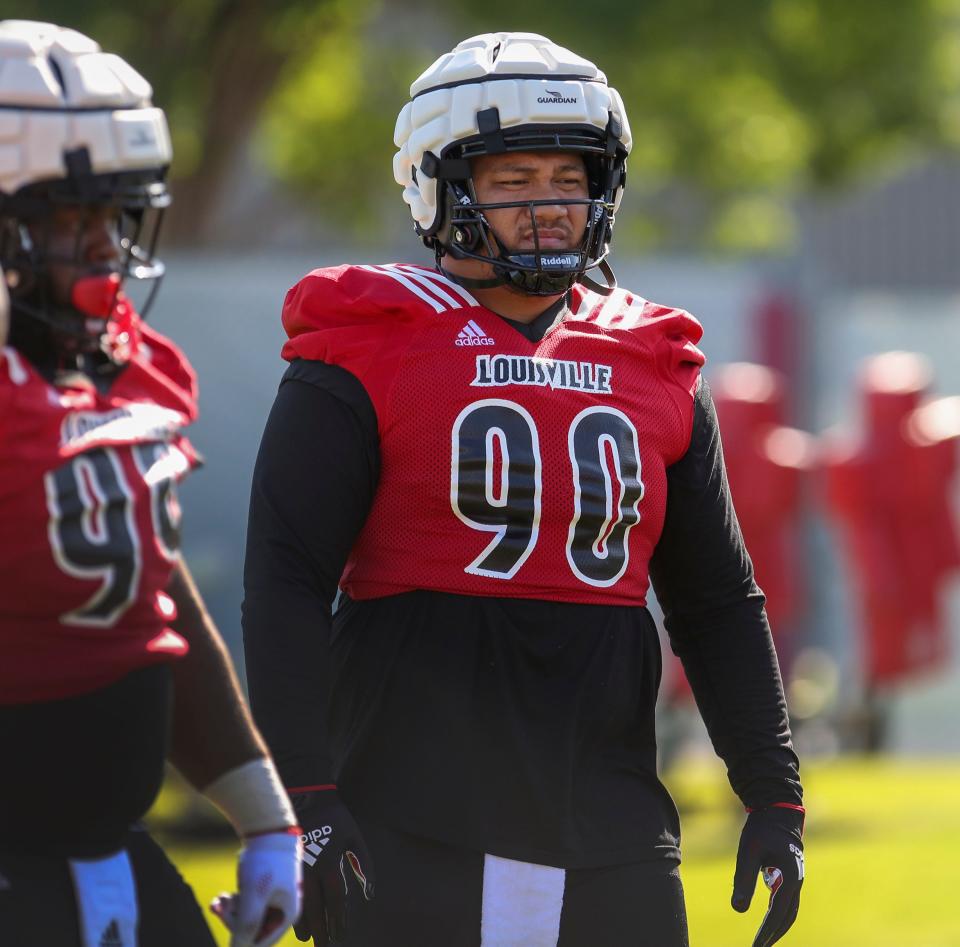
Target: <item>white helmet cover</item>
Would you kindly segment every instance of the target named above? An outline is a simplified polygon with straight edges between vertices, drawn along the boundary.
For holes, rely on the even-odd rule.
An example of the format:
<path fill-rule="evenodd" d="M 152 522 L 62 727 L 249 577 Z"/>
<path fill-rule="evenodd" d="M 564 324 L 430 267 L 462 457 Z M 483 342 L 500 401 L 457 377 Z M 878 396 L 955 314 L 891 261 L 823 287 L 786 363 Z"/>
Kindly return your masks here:
<path fill-rule="evenodd" d="M 152 89 L 148 82 L 118 55 L 102 52 L 98 43 L 78 32 L 51 24 L 28 21 L 0 20 L 0 192 L 11 195 L 26 184 L 68 176 L 65 154 L 86 147 L 93 174 L 165 167 L 171 162 L 172 153 L 169 132 L 163 111 L 151 106 Z"/>

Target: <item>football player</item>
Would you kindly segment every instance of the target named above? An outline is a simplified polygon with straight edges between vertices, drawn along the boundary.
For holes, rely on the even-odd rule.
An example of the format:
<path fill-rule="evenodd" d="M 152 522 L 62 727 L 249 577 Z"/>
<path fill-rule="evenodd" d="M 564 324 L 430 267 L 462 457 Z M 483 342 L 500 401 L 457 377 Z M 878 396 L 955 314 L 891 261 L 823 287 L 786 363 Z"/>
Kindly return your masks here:
<path fill-rule="evenodd" d="M 245 579 L 245 643 L 252 704 L 304 828 L 305 904 L 297 935 L 318 945 L 550 945 L 679 947 L 688 943 L 676 808 L 657 775 L 654 713 L 662 664 L 657 633 L 645 603 L 651 579 L 714 744 L 747 811 L 736 865 L 733 907 L 745 911 L 761 870 L 771 889 L 769 909 L 753 941 L 759 947 L 779 940 L 797 915 L 802 877 L 802 792 L 769 625 L 731 504 L 709 389 L 701 377 L 700 326 L 692 316 L 617 287 L 607 257 L 632 138 L 622 100 L 596 65 L 534 33 L 495 33 L 466 39 L 418 77 L 396 124 L 394 172 L 420 237 L 436 254 L 435 268 L 398 263 L 314 270 L 289 291 L 284 306 L 286 371 L 264 432 L 252 487 Z"/>
<path fill-rule="evenodd" d="M 197 414 L 194 372 L 174 344 L 146 325 L 127 293 L 133 283 L 157 281 L 164 270 L 154 251 L 158 222 L 169 199 L 165 178 L 172 152 L 164 113 L 151 105 L 151 87 L 128 64 L 78 32 L 42 22 L 0 21 L 0 263 L 10 298 L 9 335 L 0 357 L 0 741 L 4 767 L 0 788 L 0 941 L 19 947 L 213 947 L 212 934 L 188 887 L 138 822 L 158 794 L 166 758 L 227 815 L 244 841 L 238 864 L 239 891 L 218 900 L 215 908 L 233 930 L 233 947 L 272 944 L 298 914 L 299 857 L 297 820 L 243 702 L 228 655 L 178 552 L 177 484 L 198 462 L 182 430 Z"/>

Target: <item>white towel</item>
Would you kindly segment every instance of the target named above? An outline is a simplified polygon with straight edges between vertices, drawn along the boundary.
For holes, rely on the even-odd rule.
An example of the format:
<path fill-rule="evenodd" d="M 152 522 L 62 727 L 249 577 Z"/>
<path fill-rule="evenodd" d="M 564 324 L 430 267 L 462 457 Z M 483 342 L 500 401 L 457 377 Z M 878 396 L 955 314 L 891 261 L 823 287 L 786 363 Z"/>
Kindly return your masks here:
<path fill-rule="evenodd" d="M 481 947 L 557 947 L 565 881 L 565 870 L 502 858 L 487 854 L 484 863 L 481 930 Z"/>
<path fill-rule="evenodd" d="M 83 947 L 137 947 L 138 906 L 134 879 L 129 859 L 125 849 L 115 854 L 104 858 L 88 860 L 72 859 L 69 863 L 74 885 Z"/>

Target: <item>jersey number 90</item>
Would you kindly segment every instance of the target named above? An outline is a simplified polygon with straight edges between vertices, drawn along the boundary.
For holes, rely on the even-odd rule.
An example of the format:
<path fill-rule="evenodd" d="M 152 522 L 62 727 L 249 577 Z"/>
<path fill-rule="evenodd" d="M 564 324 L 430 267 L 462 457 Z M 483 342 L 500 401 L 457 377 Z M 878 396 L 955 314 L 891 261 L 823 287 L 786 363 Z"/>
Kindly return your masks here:
<path fill-rule="evenodd" d="M 531 414 L 517 403 L 500 399 L 485 399 L 469 405 L 458 415 L 452 430 L 451 505 L 458 518 L 473 529 L 494 533 L 491 543 L 464 569 L 468 573 L 507 580 L 514 576 L 535 548 L 539 534 L 543 477 L 538 433 Z M 583 409 L 572 421 L 567 436 L 573 483 L 573 508 L 566 544 L 566 560 L 577 579 L 594 587 L 612 587 L 626 571 L 629 560 L 629 531 L 640 519 L 639 504 L 644 495 L 637 430 L 628 417 L 616 409 L 598 406 Z"/>

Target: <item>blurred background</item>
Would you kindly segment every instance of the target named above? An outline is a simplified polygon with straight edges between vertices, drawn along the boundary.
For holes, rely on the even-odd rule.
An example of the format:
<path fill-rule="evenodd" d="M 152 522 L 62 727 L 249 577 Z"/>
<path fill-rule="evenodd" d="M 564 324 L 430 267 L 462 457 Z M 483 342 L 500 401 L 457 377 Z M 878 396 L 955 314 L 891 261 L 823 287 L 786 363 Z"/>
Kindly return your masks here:
<path fill-rule="evenodd" d="M 192 437 L 208 463 L 182 490 L 185 553 L 234 656 L 241 662 L 239 612 L 248 484 L 260 434 L 281 373 L 279 308 L 287 288 L 314 266 L 346 262 L 427 261 L 391 175 L 393 126 L 411 81 L 435 58 L 472 33 L 503 29 L 538 31 L 596 61 L 625 99 L 635 141 L 612 260 L 621 285 L 658 302 L 691 310 L 705 326 L 706 373 L 717 401 L 735 501 L 771 614 L 808 789 L 808 878 L 801 917 L 787 944 L 960 946 L 960 920 L 951 885 L 960 835 L 960 599 L 956 469 L 960 421 L 960 0 L 763 0 L 618 0 L 467 3 L 463 0 L 144 0 L 125 8 L 107 0 L 21 0 L 9 14 L 77 27 L 126 57 L 150 80 L 172 126 L 174 203 L 162 241 L 169 270 L 151 320 L 183 346 L 201 376 L 201 418 Z M 684 865 L 694 945 L 748 944 L 763 908 L 759 891 L 750 919 L 732 914 L 728 904 L 739 812 L 701 729 L 681 675 L 666 647 L 661 726 L 665 778 L 685 813 Z M 196 805 L 172 793 L 156 813 L 202 898 L 230 883 L 229 844 L 195 849 Z"/>

